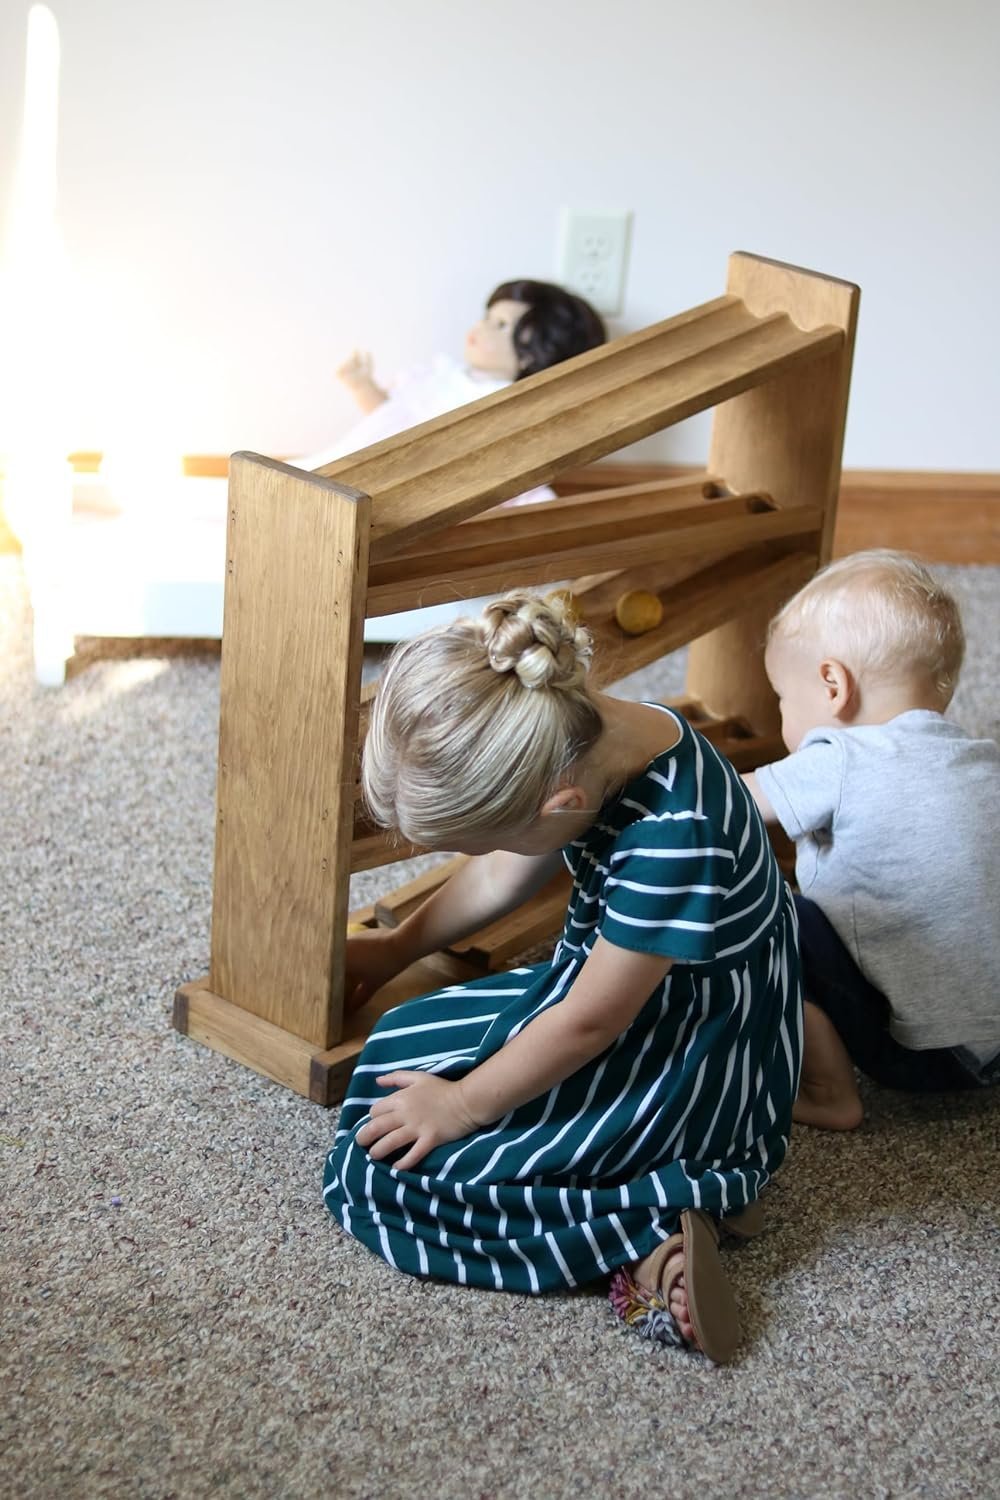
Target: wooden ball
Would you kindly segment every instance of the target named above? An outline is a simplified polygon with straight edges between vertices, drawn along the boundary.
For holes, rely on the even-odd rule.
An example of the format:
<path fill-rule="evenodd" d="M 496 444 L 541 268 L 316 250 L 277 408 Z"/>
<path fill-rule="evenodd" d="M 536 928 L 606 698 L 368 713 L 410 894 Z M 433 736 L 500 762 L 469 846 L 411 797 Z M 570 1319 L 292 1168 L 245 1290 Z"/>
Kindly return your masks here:
<path fill-rule="evenodd" d="M 633 590 L 620 595 L 615 606 L 615 618 L 621 629 L 628 635 L 641 635 L 659 626 L 663 618 L 663 606 L 659 596 L 644 590 Z"/>

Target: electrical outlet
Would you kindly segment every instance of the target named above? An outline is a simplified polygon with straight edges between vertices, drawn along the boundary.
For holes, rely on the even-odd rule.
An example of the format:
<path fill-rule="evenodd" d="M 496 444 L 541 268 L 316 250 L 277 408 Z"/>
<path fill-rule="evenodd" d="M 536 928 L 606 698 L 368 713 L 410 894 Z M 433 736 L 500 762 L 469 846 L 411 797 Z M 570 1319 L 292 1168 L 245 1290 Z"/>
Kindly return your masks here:
<path fill-rule="evenodd" d="M 562 210 L 558 262 L 558 279 L 563 286 L 585 298 L 600 313 L 613 316 L 621 313 L 630 239 L 632 215 L 631 211 L 580 211 L 566 208 Z"/>

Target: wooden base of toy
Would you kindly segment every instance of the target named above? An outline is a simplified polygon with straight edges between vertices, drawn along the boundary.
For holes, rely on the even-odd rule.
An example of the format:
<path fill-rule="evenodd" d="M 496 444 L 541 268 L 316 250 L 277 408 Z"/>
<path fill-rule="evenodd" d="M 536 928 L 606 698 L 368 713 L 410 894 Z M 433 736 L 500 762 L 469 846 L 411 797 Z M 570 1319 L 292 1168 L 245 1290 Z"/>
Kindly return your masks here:
<path fill-rule="evenodd" d="M 364 1007 L 345 1018 L 345 1037 L 332 1049 L 311 1045 L 295 1034 L 226 1000 L 212 990 L 208 977 L 180 986 L 175 995 L 172 1022 L 175 1029 L 326 1108 L 340 1102 L 371 1028 L 388 1009 L 440 987 L 497 972 L 526 951 L 558 936 L 570 894 L 570 878 L 560 873 L 527 906 L 489 925 L 451 949 L 420 960 L 390 982 Z M 780 736 L 756 736 L 746 721 L 714 719 L 699 701 L 686 697 L 665 701 L 684 716 L 742 772 L 781 756 Z M 368 906 L 350 914 L 351 925 L 396 927 L 466 863 L 462 855 L 432 868 Z M 786 875 L 794 861 L 794 848 L 785 841 L 787 848 L 777 850 Z"/>
<path fill-rule="evenodd" d="M 442 986 L 481 976 L 485 967 L 445 954 L 436 954 L 410 967 L 387 985 L 366 1006 L 345 1017 L 344 1039 L 329 1050 L 314 1046 L 290 1032 L 231 1003 L 210 989 L 208 977 L 180 986 L 175 995 L 172 1022 L 175 1029 L 320 1105 L 330 1107 L 343 1099 L 350 1076 L 370 1030 L 386 1010 Z"/>

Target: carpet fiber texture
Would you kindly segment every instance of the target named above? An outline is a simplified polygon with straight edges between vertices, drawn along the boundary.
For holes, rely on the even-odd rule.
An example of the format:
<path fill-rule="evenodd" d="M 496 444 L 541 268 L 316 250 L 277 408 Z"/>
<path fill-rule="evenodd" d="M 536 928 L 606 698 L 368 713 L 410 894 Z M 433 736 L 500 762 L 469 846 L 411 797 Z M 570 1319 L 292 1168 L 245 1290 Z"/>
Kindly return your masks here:
<path fill-rule="evenodd" d="M 215 657 L 154 656 L 96 661 L 57 692 L 38 689 L 31 678 L 29 613 L 18 559 L 0 557 L 0 943 L 2 947 L 0 1121 L 3 1269 L 0 1320 L 0 1495 L 15 1497 L 288 1500 L 325 1493 L 340 1497 L 696 1497 L 980 1497 L 1000 1494 L 1000 1233 L 1000 1093 L 913 1098 L 865 1087 L 866 1123 L 847 1137 L 798 1129 L 787 1163 L 765 1197 L 767 1233 L 726 1256 L 747 1335 L 737 1363 L 718 1370 L 699 1357 L 647 1346 L 614 1322 L 603 1288 L 537 1300 L 406 1280 L 340 1232 L 322 1206 L 319 1179 L 335 1116 L 176 1034 L 168 1024 L 174 986 L 207 970 L 219 668 Z M 963 601 L 971 649 L 954 716 L 976 733 L 997 735 L 999 569 L 941 569 Z M 672 658 L 619 690 L 651 698 L 679 690 L 682 665 Z M 386 886 L 385 874 L 355 879 L 355 905 Z"/>

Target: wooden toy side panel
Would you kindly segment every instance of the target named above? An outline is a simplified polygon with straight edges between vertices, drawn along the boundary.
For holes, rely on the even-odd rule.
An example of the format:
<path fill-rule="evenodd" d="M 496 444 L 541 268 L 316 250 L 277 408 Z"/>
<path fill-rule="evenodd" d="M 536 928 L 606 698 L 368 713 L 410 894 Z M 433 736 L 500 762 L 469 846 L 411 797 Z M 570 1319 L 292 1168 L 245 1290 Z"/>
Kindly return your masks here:
<path fill-rule="evenodd" d="M 353 767 L 357 737 L 370 515 L 368 496 L 252 455 L 236 455 L 232 461 L 222 664 L 216 852 L 209 990 L 314 1046 L 329 1047 L 341 1036 L 343 973 L 354 802 Z"/>

